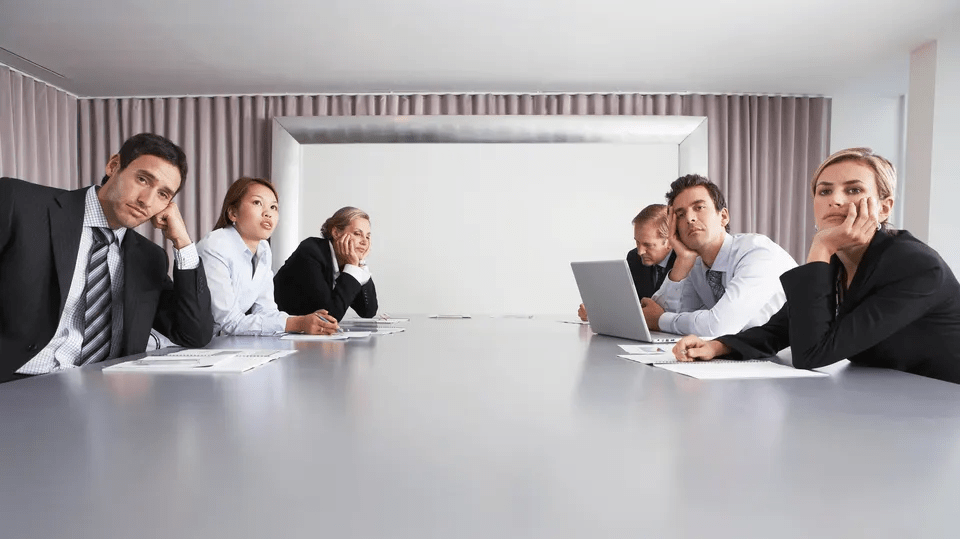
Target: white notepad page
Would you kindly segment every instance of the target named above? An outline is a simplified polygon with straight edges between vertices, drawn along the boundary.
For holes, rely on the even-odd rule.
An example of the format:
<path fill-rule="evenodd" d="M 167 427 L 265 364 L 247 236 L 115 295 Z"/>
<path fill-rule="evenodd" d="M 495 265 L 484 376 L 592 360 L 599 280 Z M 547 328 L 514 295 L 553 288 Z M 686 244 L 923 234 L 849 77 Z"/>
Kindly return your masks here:
<path fill-rule="evenodd" d="M 829 375 L 821 372 L 799 369 L 767 361 L 760 360 L 742 361 L 729 360 L 723 361 L 682 362 L 667 364 L 657 364 L 656 367 L 699 379 L 708 379 L 713 380 L 726 379 L 796 378 L 809 377 L 825 377 Z"/>

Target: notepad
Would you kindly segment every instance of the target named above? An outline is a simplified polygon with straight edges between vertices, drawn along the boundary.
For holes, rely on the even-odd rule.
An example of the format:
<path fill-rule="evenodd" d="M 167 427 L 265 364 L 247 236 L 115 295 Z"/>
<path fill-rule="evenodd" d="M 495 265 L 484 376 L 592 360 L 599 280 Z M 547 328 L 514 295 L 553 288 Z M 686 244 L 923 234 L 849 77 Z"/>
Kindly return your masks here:
<path fill-rule="evenodd" d="M 274 350 L 256 349 L 240 350 L 186 349 L 163 355 L 148 356 L 142 359 L 121 363 L 104 368 L 103 372 L 135 372 L 192 374 L 213 373 L 239 373 L 246 372 L 276 359 L 297 352 L 293 350 Z"/>
<path fill-rule="evenodd" d="M 671 353 L 673 344 L 665 345 L 650 344 L 636 345 L 624 345 L 622 344 L 618 346 L 627 354 L 636 355 L 661 354 L 666 353 Z"/>
<path fill-rule="evenodd" d="M 385 326 L 391 326 L 403 322 L 408 321 L 408 319 L 374 319 L 352 318 L 341 320 L 339 324 L 342 328 L 353 327 L 373 328 Z"/>
<path fill-rule="evenodd" d="M 370 332 L 373 335 L 388 335 L 403 332 L 405 331 L 405 328 L 393 327 L 388 327 L 386 328 L 379 328 Z"/>
<path fill-rule="evenodd" d="M 825 377 L 830 375 L 823 372 L 799 369 L 784 365 L 763 360 L 738 361 L 734 360 L 715 360 L 711 361 L 689 362 L 679 362 L 664 364 L 655 364 L 656 367 L 699 379 L 710 380 L 731 379 L 797 378 Z"/>
<path fill-rule="evenodd" d="M 669 363 L 676 363 L 677 361 L 671 352 L 665 352 L 663 353 L 635 354 L 623 354 L 616 356 L 618 357 L 645 364 L 650 365 Z"/>
<path fill-rule="evenodd" d="M 345 341 L 349 339 L 346 332 L 344 333 L 339 333 L 331 335 L 320 335 L 298 334 L 293 333 L 280 336 L 281 340 L 306 341 Z M 360 332 L 361 333 L 365 333 L 369 336 L 369 332 Z M 350 332 L 353 333 L 359 333 L 357 332 Z"/>

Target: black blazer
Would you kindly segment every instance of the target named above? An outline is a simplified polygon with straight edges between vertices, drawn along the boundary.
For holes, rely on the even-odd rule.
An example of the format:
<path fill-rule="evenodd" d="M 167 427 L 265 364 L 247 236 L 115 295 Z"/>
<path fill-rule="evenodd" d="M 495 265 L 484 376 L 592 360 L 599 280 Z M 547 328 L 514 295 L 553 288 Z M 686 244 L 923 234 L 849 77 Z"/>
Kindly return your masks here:
<path fill-rule="evenodd" d="M 0 178 L 0 383 L 9 380 L 15 372 L 50 342 L 58 326 L 73 276 L 81 238 L 86 188 L 72 191 L 41 186 L 9 178 Z M 141 352 L 147 347 L 151 326 L 182 346 L 201 347 L 211 342 L 213 322 L 209 294 L 202 266 L 194 270 L 174 270 L 174 281 L 167 276 L 168 259 L 163 249 L 129 229 L 120 248 L 124 266 L 123 308 L 123 332 L 120 342 L 119 357 Z"/>
<path fill-rule="evenodd" d="M 332 279 L 333 263 L 329 239 L 312 237 L 304 240 L 276 273 L 274 280 L 274 289 L 275 299 L 279 309 L 292 315 L 305 315 L 324 308 L 338 320 L 342 320 L 347 309 L 352 307 L 359 316 L 367 318 L 375 316 L 378 308 L 376 291 L 372 277 L 362 287 L 355 277 L 341 271 L 334 288 Z"/>
<path fill-rule="evenodd" d="M 634 282 L 639 298 L 650 298 L 659 289 L 670 270 L 674 264 L 676 257 L 675 252 L 671 251 L 666 266 L 666 271 L 658 280 L 657 273 L 652 266 L 644 266 L 636 248 L 627 253 L 626 257 Z"/>
<path fill-rule="evenodd" d="M 883 231 L 875 234 L 862 259 L 852 282 L 837 310 L 835 283 L 841 264 L 835 255 L 829 263 L 809 263 L 787 271 L 780 277 L 788 302 L 767 324 L 718 339 L 734 350 L 732 357 L 745 359 L 770 356 L 790 345 L 795 368 L 819 368 L 846 358 L 857 364 L 895 369 L 960 384 L 960 285 L 948 266 L 935 251 L 905 231 Z"/>

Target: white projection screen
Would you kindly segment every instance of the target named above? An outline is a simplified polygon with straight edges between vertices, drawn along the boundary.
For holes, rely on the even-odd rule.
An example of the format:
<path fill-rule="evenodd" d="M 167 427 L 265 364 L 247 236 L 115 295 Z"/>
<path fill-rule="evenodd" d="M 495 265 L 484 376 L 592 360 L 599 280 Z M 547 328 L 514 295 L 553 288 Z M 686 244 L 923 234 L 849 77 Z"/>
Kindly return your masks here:
<path fill-rule="evenodd" d="M 319 235 L 324 220 L 342 206 L 356 206 L 371 214 L 373 243 L 368 262 L 376 284 L 381 311 L 397 314 L 547 315 L 575 316 L 580 298 L 568 263 L 579 260 L 621 259 L 633 245 L 631 220 L 646 204 L 661 203 L 671 181 L 681 174 L 707 172 L 707 129 L 704 117 L 421 116 L 417 117 L 282 117 L 274 120 L 272 175 L 281 197 L 281 219 L 272 241 L 275 270 L 304 238 Z"/>

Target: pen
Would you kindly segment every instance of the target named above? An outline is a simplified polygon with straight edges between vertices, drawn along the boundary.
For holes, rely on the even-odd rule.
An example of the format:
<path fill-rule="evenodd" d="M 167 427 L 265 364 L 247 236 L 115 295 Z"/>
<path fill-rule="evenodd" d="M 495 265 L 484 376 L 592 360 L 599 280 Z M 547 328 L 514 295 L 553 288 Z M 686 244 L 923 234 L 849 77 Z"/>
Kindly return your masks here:
<path fill-rule="evenodd" d="M 320 319 L 325 322 L 331 323 L 329 322 L 331 321 L 322 316 L 318 313 L 313 313 Z M 337 332 L 339 333 L 343 333 L 343 329 L 338 326 L 337 328 Z"/>

